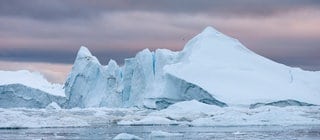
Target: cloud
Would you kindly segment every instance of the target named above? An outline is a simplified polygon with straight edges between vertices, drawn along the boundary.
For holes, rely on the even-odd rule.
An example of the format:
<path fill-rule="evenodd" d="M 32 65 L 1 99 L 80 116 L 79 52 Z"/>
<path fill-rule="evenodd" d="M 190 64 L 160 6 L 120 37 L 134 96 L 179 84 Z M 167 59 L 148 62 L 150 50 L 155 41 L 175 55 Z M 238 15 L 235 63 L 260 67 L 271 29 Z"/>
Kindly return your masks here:
<path fill-rule="evenodd" d="M 115 0 L 110 0 L 106 1 L 102 0 L 53 0 L 49 1 L 35 0 L 30 0 L 27 2 L 23 0 L 11 0 L 9 1 L 0 1 L 0 15 L 5 16 L 12 16 L 27 17 L 44 20 L 63 20 L 73 18 L 81 18 L 90 19 L 98 17 L 104 13 L 123 11 L 140 11 L 155 12 L 178 13 L 201 13 L 219 16 L 264 16 L 295 10 L 299 8 L 319 8 L 320 2 L 316 0 L 303 0 L 305 1 L 297 0 L 267 0 L 269 1 L 261 0 L 230 0 L 226 1 L 204 0 L 185 0 L 181 1 L 163 0 L 159 1 L 151 0 L 127 0 L 123 1 Z"/>
<path fill-rule="evenodd" d="M 169 0 L 159 1 L 132 1 L 128 0 L 122 1 L 70 0 L 66 1 L 62 0 L 47 1 L 37 0 L 31 0 L 27 2 L 22 0 L 14 0 L 10 1 L 0 1 L 0 60 L 60 63 L 72 63 L 80 45 L 86 45 L 105 65 L 109 59 L 115 59 L 122 64 L 124 58 L 131 57 L 137 52 L 145 48 L 153 50 L 157 48 L 166 48 L 174 50 L 180 50 L 188 40 L 197 34 L 209 24 L 224 33 L 238 39 L 249 48 L 262 55 L 280 62 L 294 66 L 302 66 L 308 63 L 308 69 L 315 69 L 320 65 L 312 60 L 319 60 L 320 56 L 314 52 L 320 52 L 319 40 L 320 32 L 320 18 L 319 1 L 308 0 L 304 1 L 296 0 L 272 0 L 268 1 L 248 0 L 213 1 L 209 0 L 195 1 L 188 0 L 182 1 L 173 1 Z"/>

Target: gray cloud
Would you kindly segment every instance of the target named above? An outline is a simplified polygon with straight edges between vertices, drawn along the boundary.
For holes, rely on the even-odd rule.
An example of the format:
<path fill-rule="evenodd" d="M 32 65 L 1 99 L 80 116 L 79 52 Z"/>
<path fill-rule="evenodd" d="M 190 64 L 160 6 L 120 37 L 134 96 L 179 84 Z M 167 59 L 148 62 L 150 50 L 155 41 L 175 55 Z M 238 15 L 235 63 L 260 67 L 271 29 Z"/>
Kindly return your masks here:
<path fill-rule="evenodd" d="M 70 51 L 60 50 L 59 49 L 55 50 L 42 50 L 20 49 L 7 49 L 5 50 L 1 50 L 0 55 L 0 60 L 14 61 L 27 62 L 39 62 L 60 63 L 71 64 L 73 63 L 75 58 L 76 58 L 77 50 Z M 132 57 L 137 53 L 137 51 L 127 50 L 104 50 L 98 51 L 94 49 L 93 48 L 92 53 L 92 54 L 96 56 L 100 61 L 103 64 L 107 64 L 110 59 L 113 59 L 120 63 L 118 64 L 123 64 L 125 58 Z"/>
<path fill-rule="evenodd" d="M 118 0 L 105 1 L 89 0 L 54 0 L 50 1 L 36 0 L 9 0 L 0 2 L 0 60 L 17 61 L 64 63 L 72 63 L 80 45 L 85 45 L 100 59 L 103 64 L 107 63 L 108 59 L 115 59 L 122 64 L 124 58 L 131 57 L 140 50 L 146 48 L 153 50 L 157 48 L 166 48 L 179 51 L 187 41 L 208 25 L 216 27 L 220 31 L 238 39 L 249 48 L 262 55 L 282 63 L 293 66 L 299 66 L 307 69 L 320 70 L 320 56 L 316 53 L 320 51 L 320 30 L 318 26 L 320 22 L 320 1 L 314 0 L 271 0 L 267 1 L 257 0 L 236 0 L 222 1 L 204 0 L 196 1 L 192 0 L 176 1 L 168 0 L 156 1 L 142 0 L 136 1 L 126 0 L 122 1 Z"/>
<path fill-rule="evenodd" d="M 121 1 L 117 0 L 66 0 L 53 0 L 49 1 L 37 0 L 12 0 L 8 1 L 0 1 L 0 16 L 13 16 L 26 17 L 44 20 L 63 20 L 73 18 L 82 18 L 90 20 L 91 18 L 95 18 L 106 12 L 129 11 L 146 11 L 174 13 L 201 13 L 219 16 L 241 16 L 245 15 L 254 16 L 263 16 L 275 14 L 275 13 L 296 10 L 299 8 L 319 8 L 320 2 L 316 0 L 273 0 L 230 0 L 226 1 L 212 0 L 173 0 L 175 1 L 169 0 L 153 1 L 147 0 L 125 0 Z"/>

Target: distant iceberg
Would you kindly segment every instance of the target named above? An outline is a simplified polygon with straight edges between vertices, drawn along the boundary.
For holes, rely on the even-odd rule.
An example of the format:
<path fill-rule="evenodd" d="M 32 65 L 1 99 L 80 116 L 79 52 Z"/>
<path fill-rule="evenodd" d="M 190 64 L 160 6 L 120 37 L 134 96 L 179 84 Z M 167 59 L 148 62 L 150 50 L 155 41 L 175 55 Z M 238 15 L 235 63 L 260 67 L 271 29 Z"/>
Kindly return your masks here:
<path fill-rule="evenodd" d="M 3 108 L 24 107 L 29 108 L 44 108 L 48 106 L 51 102 L 55 102 L 59 104 L 64 104 L 66 100 L 63 88 L 63 86 L 58 84 L 52 84 L 47 81 L 43 76 L 38 73 L 33 73 L 28 71 L 22 70 L 24 71 L 0 71 L 0 107 Z"/>

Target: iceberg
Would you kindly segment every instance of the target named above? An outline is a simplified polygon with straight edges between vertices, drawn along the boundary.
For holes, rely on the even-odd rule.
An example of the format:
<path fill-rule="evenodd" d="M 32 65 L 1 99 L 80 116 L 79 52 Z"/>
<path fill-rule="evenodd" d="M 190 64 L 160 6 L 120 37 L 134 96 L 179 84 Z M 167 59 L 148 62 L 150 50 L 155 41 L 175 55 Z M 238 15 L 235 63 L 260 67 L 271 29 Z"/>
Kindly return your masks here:
<path fill-rule="evenodd" d="M 178 102 L 195 100 L 199 102 L 220 107 L 235 106 L 246 106 L 253 108 L 269 105 L 276 106 L 303 106 L 320 105 L 320 72 L 305 71 L 298 68 L 294 68 L 272 61 L 253 52 L 240 43 L 239 41 L 224 34 L 211 27 L 208 27 L 199 34 L 190 40 L 185 46 L 182 51 L 175 52 L 167 49 L 159 49 L 152 51 L 145 49 L 137 53 L 135 57 L 125 59 L 124 64 L 120 67 L 115 60 L 109 60 L 108 65 L 101 65 L 99 61 L 86 47 L 82 46 L 78 52 L 72 69 L 68 76 L 64 86 L 57 84 L 52 84 L 45 80 L 40 74 L 36 74 L 24 71 L 14 72 L 8 72 L 0 71 L 1 80 L 0 81 L 0 107 L 21 107 L 44 108 L 48 106 L 51 102 L 55 102 L 62 108 L 71 108 L 106 107 L 113 108 L 134 107 L 160 110 Z"/>
<path fill-rule="evenodd" d="M 65 103 L 65 98 L 64 91 L 62 85 L 49 83 L 43 76 L 38 73 L 34 73 L 24 70 L 22 71 L 0 71 L 0 108 L 15 108 L 19 107 L 34 108 L 44 108 L 48 106 L 51 102 L 55 102 L 61 105 Z"/>
<path fill-rule="evenodd" d="M 148 48 L 138 53 L 135 57 L 126 59 L 124 65 L 120 68 L 114 60 L 110 60 L 108 64 L 104 66 L 94 57 L 86 47 L 82 46 L 79 51 L 71 72 L 69 75 L 65 84 L 65 89 L 67 100 L 65 108 L 81 107 L 79 108 L 94 107 L 142 107 L 156 109 L 162 109 L 176 102 L 195 99 L 205 103 L 218 105 L 219 106 L 227 106 L 226 104 L 215 99 L 211 94 L 194 84 L 166 73 L 164 67 L 171 64 L 177 63 L 178 55 L 179 53 L 164 49 L 159 49 L 152 53 Z"/>
<path fill-rule="evenodd" d="M 125 59 L 124 64 L 119 65 L 116 61 L 111 60 L 105 65 L 101 65 L 99 61 L 86 47 L 82 46 L 79 50 L 73 66 L 64 85 L 49 83 L 41 74 L 27 71 L 0 71 L 0 128 L 30 128 L 53 127 L 71 127 L 102 126 L 112 124 L 127 126 L 144 125 L 148 126 L 155 125 L 212 126 L 285 125 L 319 125 L 320 99 L 320 72 L 305 71 L 298 68 L 294 68 L 280 64 L 256 54 L 245 47 L 239 41 L 221 33 L 212 27 L 208 27 L 188 42 L 182 51 L 173 51 L 165 49 L 159 49 L 152 51 L 145 49 L 137 53 L 134 57 Z M 162 131 L 151 131 L 148 138 L 182 137 L 180 133 L 169 133 Z M 144 139 L 130 134 L 122 133 L 113 139 Z"/>
<path fill-rule="evenodd" d="M 320 72 L 305 71 L 298 68 L 293 68 L 275 62 L 259 55 L 253 52 L 240 43 L 239 41 L 224 34 L 211 27 L 208 27 L 199 34 L 190 40 L 181 52 L 175 52 L 165 49 L 159 49 L 152 51 L 145 49 L 137 53 L 136 57 L 125 59 L 124 66 L 118 66 L 116 62 L 112 60 L 105 66 L 101 65 L 95 56 L 94 57 L 86 47 L 81 47 L 79 51 L 72 70 L 65 84 L 65 90 L 67 97 L 67 108 L 78 107 L 136 107 L 156 109 L 163 109 L 176 102 L 195 100 L 204 103 L 223 107 L 236 105 L 249 106 L 258 103 L 269 103 L 281 101 L 290 100 L 316 105 L 320 105 Z M 299 105 L 290 103 L 287 105 Z"/>

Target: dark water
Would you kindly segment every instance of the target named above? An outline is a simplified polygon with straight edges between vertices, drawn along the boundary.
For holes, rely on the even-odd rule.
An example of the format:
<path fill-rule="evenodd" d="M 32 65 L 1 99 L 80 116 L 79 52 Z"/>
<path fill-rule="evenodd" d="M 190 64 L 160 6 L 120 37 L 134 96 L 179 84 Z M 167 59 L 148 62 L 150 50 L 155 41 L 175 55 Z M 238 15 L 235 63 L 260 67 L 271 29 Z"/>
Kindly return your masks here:
<path fill-rule="evenodd" d="M 200 140 L 207 139 L 228 139 L 232 140 L 261 139 L 284 140 L 292 139 L 297 140 L 320 140 L 320 126 L 250 126 L 210 127 L 200 127 L 178 126 L 99 126 L 95 127 L 88 127 L 66 128 L 45 128 L 23 129 L 0 129 L 0 139 L 111 139 L 120 133 L 128 133 L 136 135 L 144 139 L 171 139 L 175 140 L 184 139 L 196 139 Z M 178 133 L 182 134 L 181 136 L 171 137 L 154 137 L 150 136 L 150 131 L 157 131 L 159 130 L 172 133 Z"/>

